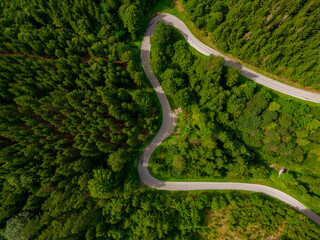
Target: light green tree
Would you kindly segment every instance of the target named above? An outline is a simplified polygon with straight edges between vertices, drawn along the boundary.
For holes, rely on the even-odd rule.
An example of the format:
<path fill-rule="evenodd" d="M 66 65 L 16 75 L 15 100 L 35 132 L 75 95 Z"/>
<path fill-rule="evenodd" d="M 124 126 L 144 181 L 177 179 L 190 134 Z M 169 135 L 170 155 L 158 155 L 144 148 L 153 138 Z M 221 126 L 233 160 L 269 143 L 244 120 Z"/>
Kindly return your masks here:
<path fill-rule="evenodd" d="M 177 169 L 181 172 L 185 169 L 186 165 L 186 163 L 185 159 L 182 155 L 178 154 L 176 155 L 175 155 L 173 159 L 172 166 Z"/>
<path fill-rule="evenodd" d="M 117 149 L 119 150 L 110 154 L 108 159 L 107 161 L 109 165 L 112 169 L 114 172 L 118 172 L 122 170 L 127 160 L 127 155 L 126 151 L 122 149 Z"/>
<path fill-rule="evenodd" d="M 125 27 L 127 28 L 133 39 L 136 39 L 137 33 L 137 32 L 141 30 L 142 24 L 141 18 L 142 19 L 144 19 L 144 17 L 140 7 L 135 4 L 133 4 L 129 6 L 125 5 L 122 5 L 119 10 L 120 14 L 120 16 L 123 22 Z"/>
<path fill-rule="evenodd" d="M 108 197 L 108 195 L 113 186 L 112 176 L 112 172 L 107 169 L 95 169 L 94 171 L 93 169 L 94 176 L 95 177 L 88 182 L 88 187 L 92 197 L 99 198 L 104 198 Z"/>
<path fill-rule="evenodd" d="M 24 228 L 30 220 L 29 213 L 27 212 L 20 212 L 19 214 L 15 216 L 8 220 L 6 226 L 4 234 L 4 237 L 8 240 L 25 240 L 29 239 L 25 236 L 22 236 L 22 233 Z"/>

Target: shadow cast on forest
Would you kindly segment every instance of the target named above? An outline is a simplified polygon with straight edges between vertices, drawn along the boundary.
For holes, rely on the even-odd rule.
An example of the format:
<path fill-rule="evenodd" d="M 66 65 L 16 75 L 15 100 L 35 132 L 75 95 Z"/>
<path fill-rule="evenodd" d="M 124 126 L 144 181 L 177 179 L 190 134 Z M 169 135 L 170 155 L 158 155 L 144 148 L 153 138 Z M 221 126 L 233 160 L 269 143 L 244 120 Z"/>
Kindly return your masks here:
<path fill-rule="evenodd" d="M 252 71 L 248 71 L 244 70 L 244 69 L 243 65 L 232 60 L 227 60 L 226 59 L 225 66 L 230 67 L 235 67 L 240 70 L 242 75 L 250 79 L 258 78 L 258 75 L 253 73 Z"/>

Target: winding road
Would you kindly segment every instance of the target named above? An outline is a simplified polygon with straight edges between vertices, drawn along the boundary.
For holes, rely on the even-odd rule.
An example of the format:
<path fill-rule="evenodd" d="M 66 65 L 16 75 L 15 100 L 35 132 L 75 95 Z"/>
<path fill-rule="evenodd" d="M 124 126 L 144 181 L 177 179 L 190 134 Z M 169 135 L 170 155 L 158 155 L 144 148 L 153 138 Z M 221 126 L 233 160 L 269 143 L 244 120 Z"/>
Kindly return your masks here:
<path fill-rule="evenodd" d="M 234 66 L 241 70 L 241 74 L 254 81 L 267 87 L 291 96 L 313 102 L 320 103 L 320 94 L 312 93 L 283 84 L 264 76 L 234 62 L 220 53 L 208 47 L 201 42 L 191 33 L 183 22 L 171 14 L 159 14 L 151 20 L 145 32 L 141 47 L 141 59 L 144 70 L 154 89 L 160 101 L 163 116 L 161 128 L 154 138 L 144 149 L 140 157 L 138 167 L 139 174 L 142 182 L 150 187 L 161 190 L 178 191 L 201 190 L 239 190 L 256 192 L 268 195 L 283 201 L 302 213 L 320 226 L 320 217 L 298 201 L 287 194 L 276 189 L 263 185 L 242 183 L 224 182 L 172 182 L 162 181 L 155 178 L 149 173 L 148 166 L 149 160 L 153 152 L 161 142 L 173 132 L 176 125 L 177 118 L 175 114 L 171 109 L 168 100 L 159 83 L 156 77 L 152 72 L 149 64 L 150 58 L 150 38 L 153 34 L 158 22 L 162 21 L 167 25 L 171 25 L 177 28 L 183 35 L 190 45 L 200 52 L 206 55 L 212 54 L 222 56 L 226 61 L 226 66 Z"/>

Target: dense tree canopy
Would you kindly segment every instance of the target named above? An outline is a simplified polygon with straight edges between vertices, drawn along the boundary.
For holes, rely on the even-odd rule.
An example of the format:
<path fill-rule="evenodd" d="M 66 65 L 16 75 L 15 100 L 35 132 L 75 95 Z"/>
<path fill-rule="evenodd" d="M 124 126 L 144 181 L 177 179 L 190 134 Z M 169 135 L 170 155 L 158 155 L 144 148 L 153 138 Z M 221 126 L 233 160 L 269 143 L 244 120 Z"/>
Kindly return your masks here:
<path fill-rule="evenodd" d="M 268 182 L 274 187 L 284 184 L 287 192 L 313 208 L 316 212 L 320 213 L 320 189 L 318 184 L 320 177 L 320 154 L 319 150 L 320 144 L 319 128 L 320 124 L 320 108 L 289 97 L 280 96 L 273 92 L 239 75 L 239 70 L 233 67 L 224 67 L 224 58 L 212 56 L 206 57 L 194 54 L 178 31 L 172 27 L 159 23 L 151 41 L 151 63 L 153 70 L 160 78 L 164 90 L 177 107 L 182 107 L 183 112 L 178 115 L 178 123 L 175 133 L 156 151 L 152 161 L 152 172 L 158 177 L 166 179 L 206 179 L 210 181 L 223 179 L 247 181 L 253 179 L 263 183 Z M 282 167 L 288 168 L 288 172 L 281 178 L 282 182 L 279 182 L 276 170 Z M 187 65 L 179 59 L 190 59 Z M 163 44 L 169 38 L 170 45 Z M 178 53 L 180 58 L 175 58 Z"/>
<path fill-rule="evenodd" d="M 319 47 L 320 27 L 320 2 L 317 0 L 306 0 L 290 1 L 284 0 L 274 1 L 252 0 L 239 0 L 241 1 L 227 0 L 223 1 L 217 0 L 183 0 L 183 5 L 188 14 L 187 15 L 195 24 L 195 26 L 206 31 L 218 49 L 232 54 L 242 60 L 269 72 L 285 77 L 302 85 L 320 89 L 320 84 L 319 80 L 320 76 Z"/>
<path fill-rule="evenodd" d="M 217 238 L 226 236 L 213 222 L 224 223 L 230 234 L 237 234 L 241 237 L 251 236 L 261 238 L 280 234 L 286 239 L 315 239 L 320 233 L 316 226 L 308 219 L 284 204 L 256 194 L 245 193 L 189 193 L 183 194 L 159 192 L 140 185 L 137 170 L 137 160 L 142 149 L 159 128 L 159 108 L 155 93 L 146 78 L 138 61 L 139 51 L 133 41 L 140 38 L 148 19 L 144 18 L 156 0 L 103 0 L 99 1 L 80 0 L 74 1 L 62 0 L 0 1 L 0 239 L 37 239 L 41 240 L 60 239 L 98 239 L 182 239 Z M 219 67 L 222 61 L 213 58 L 202 64 L 206 70 L 199 69 L 199 79 L 186 80 L 186 73 L 177 73 L 175 66 L 163 73 L 174 80 L 166 83 L 172 95 L 177 91 L 177 101 L 186 108 L 200 96 L 188 87 L 189 82 L 200 90 L 202 77 L 211 77 L 205 85 L 218 84 L 211 75 L 219 76 L 220 72 L 214 67 L 208 66 L 212 63 Z M 184 42 L 180 41 L 174 44 L 181 51 L 170 56 L 183 67 L 191 67 L 195 59 Z M 174 157 L 174 167 L 183 172 L 188 166 L 182 154 Z M 229 71 L 229 79 L 225 85 L 229 87 L 237 85 L 236 70 Z M 310 131 L 315 131 L 320 125 L 314 119 L 306 122 Z M 315 141 L 301 136 L 300 144 L 308 146 L 307 141 Z M 269 108 L 279 112 L 280 105 L 270 103 Z M 289 128 L 291 116 L 287 116 L 282 123 Z M 216 143 L 207 139 L 206 146 L 213 149 Z M 219 214 L 227 212 L 225 221 L 220 221 Z M 193 118 L 198 118 L 204 114 L 199 111 Z M 224 139 L 229 136 L 222 134 L 219 138 Z M 261 229 L 257 236 L 255 229 Z"/>

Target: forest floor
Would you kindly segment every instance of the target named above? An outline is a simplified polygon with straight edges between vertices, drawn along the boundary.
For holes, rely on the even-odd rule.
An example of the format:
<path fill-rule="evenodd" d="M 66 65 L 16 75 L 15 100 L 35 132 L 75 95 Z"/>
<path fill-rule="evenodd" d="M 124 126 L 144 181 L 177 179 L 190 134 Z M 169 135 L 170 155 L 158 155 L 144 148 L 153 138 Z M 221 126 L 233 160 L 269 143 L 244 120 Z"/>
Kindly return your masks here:
<path fill-rule="evenodd" d="M 37 60 L 42 60 L 46 61 L 55 60 L 55 58 L 39 56 L 35 55 L 25 54 L 17 53 L 5 52 L 1 52 L 0 50 L 0 56 L 19 56 L 25 58 L 29 58 Z M 92 59 L 97 62 L 99 61 L 99 58 L 90 56 L 88 53 L 80 56 L 85 64 L 88 64 Z M 116 66 L 120 66 L 125 71 L 128 64 L 127 62 L 115 61 L 117 62 L 114 62 Z M 104 59 L 107 60 L 107 58 Z"/>
<path fill-rule="evenodd" d="M 0 56 L 20 56 L 26 58 L 30 58 L 38 60 L 43 60 L 47 61 L 51 59 L 52 58 L 47 57 L 43 57 L 34 55 L 29 55 L 25 54 L 17 53 L 1 52 L 0 50 Z"/>

